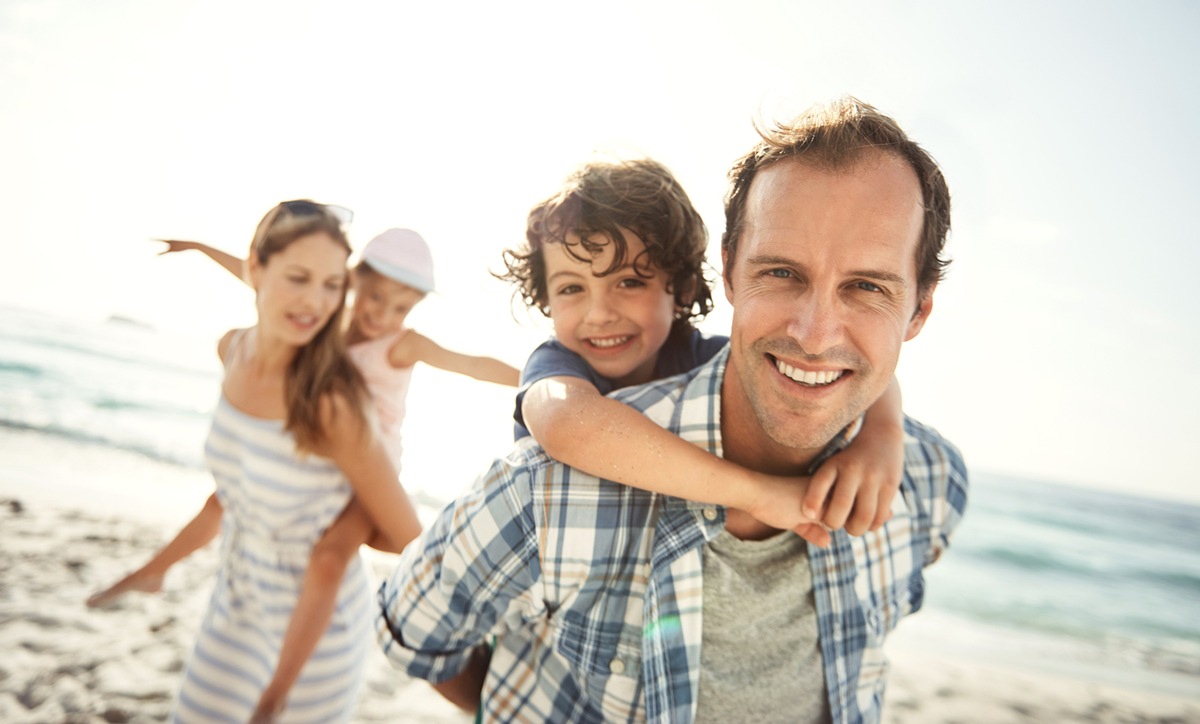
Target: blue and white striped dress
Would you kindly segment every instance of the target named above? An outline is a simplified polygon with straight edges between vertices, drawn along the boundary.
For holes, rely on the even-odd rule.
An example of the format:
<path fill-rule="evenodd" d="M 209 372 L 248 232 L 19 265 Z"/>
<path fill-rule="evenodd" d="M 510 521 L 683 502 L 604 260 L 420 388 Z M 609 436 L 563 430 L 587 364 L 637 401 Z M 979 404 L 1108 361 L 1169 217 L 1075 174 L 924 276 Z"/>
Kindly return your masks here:
<path fill-rule="evenodd" d="M 353 492 L 341 471 L 328 458 L 298 455 L 292 435 L 284 430 L 282 421 L 257 418 L 235 409 L 222 394 L 206 445 L 206 454 L 224 510 L 220 566 L 213 594 L 195 647 L 188 661 L 173 718 L 180 722 L 246 722 L 275 669 L 281 644 L 299 594 L 313 545 L 348 503 Z M 341 585 L 334 618 L 291 691 L 282 722 L 318 722 L 345 721 L 352 717 L 362 683 L 373 618 L 367 575 L 361 559 L 352 559 Z"/>

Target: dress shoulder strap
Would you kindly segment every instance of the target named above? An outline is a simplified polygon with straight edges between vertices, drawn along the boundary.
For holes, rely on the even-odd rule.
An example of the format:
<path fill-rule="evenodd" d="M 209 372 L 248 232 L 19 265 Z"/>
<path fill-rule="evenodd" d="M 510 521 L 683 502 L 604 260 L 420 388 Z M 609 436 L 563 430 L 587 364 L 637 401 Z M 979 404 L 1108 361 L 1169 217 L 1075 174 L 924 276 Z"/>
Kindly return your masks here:
<path fill-rule="evenodd" d="M 250 331 L 249 328 L 240 328 L 232 331 L 229 341 L 229 345 L 222 365 L 227 369 L 245 335 Z"/>

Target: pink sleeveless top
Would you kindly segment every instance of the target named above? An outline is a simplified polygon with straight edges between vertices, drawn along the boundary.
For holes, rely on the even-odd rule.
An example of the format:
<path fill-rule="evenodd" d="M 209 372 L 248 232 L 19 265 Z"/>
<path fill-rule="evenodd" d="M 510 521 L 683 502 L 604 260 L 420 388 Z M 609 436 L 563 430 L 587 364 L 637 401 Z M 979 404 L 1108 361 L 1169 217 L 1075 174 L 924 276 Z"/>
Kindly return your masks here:
<path fill-rule="evenodd" d="M 406 410 L 405 401 L 411 378 L 413 367 L 394 368 L 389 361 L 389 353 L 394 344 L 410 330 L 404 328 L 396 333 L 353 345 L 347 349 L 348 355 L 365 379 L 375 407 L 384 446 L 396 470 L 400 471 L 401 453 L 401 426 Z"/>

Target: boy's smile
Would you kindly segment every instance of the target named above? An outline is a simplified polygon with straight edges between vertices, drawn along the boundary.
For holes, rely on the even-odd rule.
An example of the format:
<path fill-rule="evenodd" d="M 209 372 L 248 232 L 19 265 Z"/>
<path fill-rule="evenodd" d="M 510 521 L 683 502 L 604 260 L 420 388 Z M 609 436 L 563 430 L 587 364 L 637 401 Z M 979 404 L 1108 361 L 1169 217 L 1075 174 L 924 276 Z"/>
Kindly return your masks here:
<path fill-rule="evenodd" d="M 603 276 L 597 276 L 593 270 L 609 268 L 613 251 L 611 244 L 605 244 L 589 263 L 574 258 L 564 246 L 585 255 L 578 235 L 569 233 L 565 243 L 548 243 L 543 248 L 550 313 L 559 342 L 582 357 L 599 374 L 611 380 L 620 387 L 652 380 L 659 351 L 666 340 L 673 322 L 674 297 L 667 289 L 667 277 L 662 271 L 633 261 L 644 258 L 645 245 L 639 237 L 626 229 L 624 234 L 629 250 L 623 267 Z M 588 241 L 603 241 L 594 236 Z"/>

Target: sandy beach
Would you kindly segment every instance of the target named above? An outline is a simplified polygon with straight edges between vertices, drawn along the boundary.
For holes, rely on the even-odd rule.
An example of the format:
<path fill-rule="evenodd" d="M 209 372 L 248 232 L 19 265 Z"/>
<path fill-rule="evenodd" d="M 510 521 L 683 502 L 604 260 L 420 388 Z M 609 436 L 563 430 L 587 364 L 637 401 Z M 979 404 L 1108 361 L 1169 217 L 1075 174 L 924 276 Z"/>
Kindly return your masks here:
<path fill-rule="evenodd" d="M 0 472 L 0 716 L 3 722 L 148 722 L 164 720 L 208 595 L 215 564 L 215 545 L 186 561 L 170 574 L 161 595 L 129 595 L 106 610 L 87 610 L 85 597 L 144 560 L 199 507 L 208 490 L 206 476 L 128 454 L 104 452 L 104 480 L 122 480 L 121 488 L 103 496 L 87 486 L 87 472 L 98 456 L 83 445 L 10 430 L 0 432 L 0 459 L 15 461 Z M 904 622 L 889 644 L 893 666 L 884 721 L 896 724 L 942 722 L 1200 722 L 1200 689 L 1195 678 L 1052 667 L 1037 659 L 1048 653 L 1013 644 L 1008 651 L 987 651 L 988 642 L 946 634 L 944 622 L 926 611 Z M 423 682 L 404 679 L 378 654 L 371 657 L 367 687 L 355 720 L 365 722 L 469 722 Z M 376 553 L 369 558 L 377 572 L 387 569 L 387 557 Z"/>

